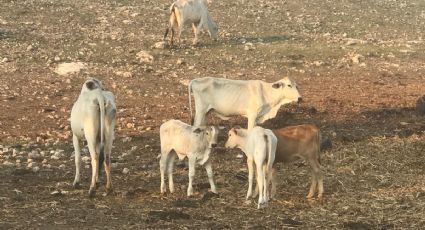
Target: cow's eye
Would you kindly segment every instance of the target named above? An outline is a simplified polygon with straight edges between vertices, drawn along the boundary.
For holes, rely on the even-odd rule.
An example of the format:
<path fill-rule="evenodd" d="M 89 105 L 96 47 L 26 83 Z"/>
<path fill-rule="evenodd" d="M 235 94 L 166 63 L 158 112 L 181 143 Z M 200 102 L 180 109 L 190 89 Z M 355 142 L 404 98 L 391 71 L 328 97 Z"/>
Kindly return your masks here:
<path fill-rule="evenodd" d="M 292 88 L 292 85 L 288 85 L 289 88 Z"/>

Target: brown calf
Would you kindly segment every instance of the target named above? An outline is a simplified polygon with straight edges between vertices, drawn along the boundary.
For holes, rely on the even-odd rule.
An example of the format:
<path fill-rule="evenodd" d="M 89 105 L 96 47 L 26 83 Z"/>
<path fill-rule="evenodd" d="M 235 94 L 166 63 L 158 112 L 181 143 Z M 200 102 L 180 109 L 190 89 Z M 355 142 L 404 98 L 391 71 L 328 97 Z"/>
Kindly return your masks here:
<path fill-rule="evenodd" d="M 314 125 L 307 124 L 301 125 L 293 126 L 272 130 L 278 141 L 274 164 L 280 162 L 287 163 L 299 158 L 301 158 L 308 162 L 312 169 L 312 181 L 309 193 L 308 192 L 307 198 L 313 198 L 317 190 L 318 193 L 318 199 L 322 199 L 323 189 L 323 175 L 321 169 L 319 151 L 320 153 L 320 130 Z M 272 182 L 271 194 L 270 197 L 274 196 L 276 190 L 275 171 L 275 167 L 271 170 L 271 174 L 270 178 Z"/>

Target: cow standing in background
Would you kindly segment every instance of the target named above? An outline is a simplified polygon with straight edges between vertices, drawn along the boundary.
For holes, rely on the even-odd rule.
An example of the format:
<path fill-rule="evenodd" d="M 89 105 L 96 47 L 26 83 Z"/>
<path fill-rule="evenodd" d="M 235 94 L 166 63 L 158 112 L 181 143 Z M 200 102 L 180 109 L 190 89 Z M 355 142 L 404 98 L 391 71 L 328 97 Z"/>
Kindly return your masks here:
<path fill-rule="evenodd" d="M 198 43 L 200 34 L 202 30 L 206 30 L 210 34 L 211 38 L 215 40 L 218 34 L 218 27 L 209 14 L 208 9 L 207 3 L 203 0 L 178 0 L 171 4 L 170 11 L 170 23 L 164 35 L 164 41 L 171 30 L 171 35 L 170 44 L 172 47 L 173 43 L 175 30 L 179 31 L 177 32 L 177 38 L 180 44 L 181 34 L 185 26 L 192 25 L 193 30 L 195 34 L 195 37 L 193 41 L 194 45 Z"/>

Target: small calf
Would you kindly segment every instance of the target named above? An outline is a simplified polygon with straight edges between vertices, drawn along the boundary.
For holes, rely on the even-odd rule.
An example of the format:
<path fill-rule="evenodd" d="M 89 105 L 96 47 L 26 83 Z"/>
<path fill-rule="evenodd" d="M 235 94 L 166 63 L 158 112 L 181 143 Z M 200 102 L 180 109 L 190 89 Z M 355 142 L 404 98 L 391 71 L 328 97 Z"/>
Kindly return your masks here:
<path fill-rule="evenodd" d="M 252 196 L 252 191 L 253 177 L 254 173 L 253 168 L 255 163 L 257 174 L 257 184 L 259 188 L 259 193 L 258 208 L 265 206 L 268 200 L 267 185 L 269 171 L 272 170 L 272 166 L 275 158 L 275 154 L 277 143 L 276 137 L 271 130 L 265 129 L 257 126 L 249 130 L 240 128 L 232 128 L 228 133 L 228 139 L 225 145 L 226 148 L 238 148 L 242 150 L 247 157 L 247 163 L 249 174 L 249 185 L 246 199 Z"/>
<path fill-rule="evenodd" d="M 280 162 L 287 163 L 299 158 L 304 159 L 312 167 L 312 180 L 309 192 L 306 198 L 313 198 L 316 192 L 318 193 L 318 198 L 321 199 L 323 194 L 323 176 L 320 163 L 320 131 L 315 125 L 308 124 L 293 126 L 272 130 L 277 138 L 277 147 L 274 164 Z M 275 169 L 272 169 L 270 178 L 272 182 L 271 197 L 273 197 L 276 190 Z"/>
<path fill-rule="evenodd" d="M 199 37 L 201 30 L 207 30 L 211 37 L 215 40 L 217 37 L 218 32 L 218 28 L 216 24 L 212 19 L 209 14 L 207 4 L 204 0 L 178 0 L 171 4 L 170 11 L 170 24 L 166 31 L 164 35 L 164 41 L 167 36 L 169 31 L 171 30 L 171 38 L 170 45 L 173 46 L 174 34 L 176 28 L 178 31 L 177 38 L 180 44 L 180 37 L 184 27 L 188 25 L 192 25 L 195 35 L 193 42 L 194 45 L 198 43 Z"/>
<path fill-rule="evenodd" d="M 166 192 L 165 179 L 165 171 L 167 170 L 169 182 L 169 189 L 172 194 L 174 191 L 173 177 L 172 173 L 176 154 L 181 160 L 187 157 L 189 161 L 189 183 L 187 191 L 187 196 L 193 195 L 193 190 L 192 185 L 195 174 L 195 163 L 205 166 L 212 192 L 217 193 L 216 187 L 214 183 L 211 162 L 209 158 L 212 148 L 217 145 L 218 129 L 213 126 L 202 128 L 193 127 L 178 120 L 170 120 L 160 126 L 161 157 L 160 160 L 161 184 L 161 193 Z M 172 153 L 173 149 L 175 153 Z"/>
<path fill-rule="evenodd" d="M 96 182 L 98 179 L 99 170 L 103 161 L 104 161 L 106 175 L 107 179 L 106 188 L 109 193 L 112 189 L 112 185 L 110 171 L 110 156 L 114 134 L 116 110 L 114 95 L 108 91 L 104 91 L 101 82 L 95 78 L 90 78 L 84 83 L 80 94 L 77 100 L 72 107 L 71 116 L 71 127 L 73 134 L 73 143 L 75 151 L 75 158 L 76 172 L 73 186 L 78 188 L 80 180 L 81 155 L 80 146 L 80 139 L 86 138 L 91 158 L 92 172 L 92 176 L 89 194 L 90 198 L 94 196 L 96 191 Z"/>

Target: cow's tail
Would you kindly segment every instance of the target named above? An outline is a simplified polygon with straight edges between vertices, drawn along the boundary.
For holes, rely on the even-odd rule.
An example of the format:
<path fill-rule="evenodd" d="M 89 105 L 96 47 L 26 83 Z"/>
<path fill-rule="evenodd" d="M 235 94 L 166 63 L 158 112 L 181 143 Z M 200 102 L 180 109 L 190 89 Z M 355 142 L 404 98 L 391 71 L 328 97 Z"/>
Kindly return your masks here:
<path fill-rule="evenodd" d="M 101 150 L 99 154 L 104 154 L 103 147 L 104 149 L 104 135 L 105 117 L 105 100 L 101 89 L 97 89 L 96 92 L 96 97 L 99 105 L 100 111 L 100 148 Z M 101 159 L 101 158 L 99 155 L 99 164 Z M 104 156 L 101 157 L 104 158 Z"/>
<path fill-rule="evenodd" d="M 266 145 L 267 163 L 267 175 L 270 171 L 271 172 L 275 158 L 275 153 L 274 155 L 272 144 L 273 144 L 271 138 L 266 134 L 265 133 L 264 138 Z"/>
<path fill-rule="evenodd" d="M 321 148 L 321 138 L 322 140 L 321 134 L 319 130 L 317 130 L 316 134 L 314 138 L 316 139 L 314 140 L 315 146 L 315 151 L 316 151 L 319 164 L 321 164 L 320 156 Z"/>
<path fill-rule="evenodd" d="M 192 107 L 191 99 L 192 87 L 193 80 L 191 80 L 188 85 L 188 96 L 189 106 L 190 116 L 190 120 L 189 122 L 192 126 L 194 122 L 193 116 Z"/>

